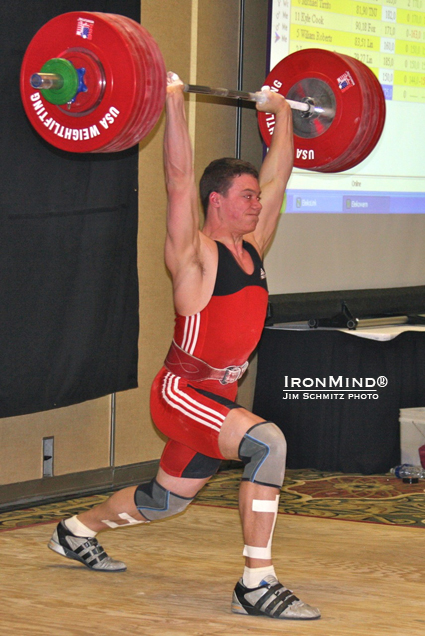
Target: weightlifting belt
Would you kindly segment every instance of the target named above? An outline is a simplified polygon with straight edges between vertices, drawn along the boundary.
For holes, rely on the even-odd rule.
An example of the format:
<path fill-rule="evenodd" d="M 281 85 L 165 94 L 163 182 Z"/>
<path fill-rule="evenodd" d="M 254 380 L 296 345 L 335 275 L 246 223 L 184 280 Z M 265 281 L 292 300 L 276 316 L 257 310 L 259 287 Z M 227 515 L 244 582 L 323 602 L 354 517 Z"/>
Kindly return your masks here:
<path fill-rule="evenodd" d="M 243 375 L 249 364 L 247 360 L 242 366 L 232 366 L 222 369 L 215 368 L 198 358 L 189 354 L 179 347 L 173 340 L 163 365 L 171 372 L 185 379 L 194 381 L 217 380 L 224 385 L 235 382 Z"/>

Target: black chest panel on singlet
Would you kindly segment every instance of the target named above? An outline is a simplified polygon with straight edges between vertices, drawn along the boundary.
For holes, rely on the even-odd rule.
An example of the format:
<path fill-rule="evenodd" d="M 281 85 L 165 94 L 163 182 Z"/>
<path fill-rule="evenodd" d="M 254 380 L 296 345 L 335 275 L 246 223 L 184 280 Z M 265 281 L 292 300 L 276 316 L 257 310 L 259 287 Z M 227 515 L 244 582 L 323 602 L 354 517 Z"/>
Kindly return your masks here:
<path fill-rule="evenodd" d="M 223 296 L 233 294 L 248 286 L 258 286 L 268 291 L 266 277 L 262 261 L 257 251 L 250 243 L 243 241 L 243 247 L 250 255 L 254 264 L 254 270 L 252 274 L 247 274 L 239 265 L 231 252 L 223 243 L 216 241 L 218 249 L 218 267 L 216 281 L 213 293 L 213 296 Z"/>

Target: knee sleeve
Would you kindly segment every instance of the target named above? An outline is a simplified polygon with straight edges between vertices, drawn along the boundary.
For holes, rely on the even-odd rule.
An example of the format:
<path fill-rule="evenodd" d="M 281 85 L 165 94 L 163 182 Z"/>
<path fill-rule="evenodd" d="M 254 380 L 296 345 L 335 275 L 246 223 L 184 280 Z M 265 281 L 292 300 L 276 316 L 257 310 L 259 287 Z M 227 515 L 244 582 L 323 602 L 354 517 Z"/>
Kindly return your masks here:
<path fill-rule="evenodd" d="M 194 498 L 185 498 L 171 492 L 162 487 L 154 478 L 150 483 L 141 485 L 136 489 L 134 497 L 135 504 L 138 510 L 147 520 L 152 521 L 165 518 L 182 512 L 191 502 Z"/>
<path fill-rule="evenodd" d="M 242 480 L 248 481 L 272 487 L 281 488 L 284 478 L 285 472 L 286 450 L 286 442 L 283 434 L 277 426 L 271 422 L 262 422 L 255 425 L 248 430 L 241 441 L 239 448 L 239 457 L 245 465 Z"/>

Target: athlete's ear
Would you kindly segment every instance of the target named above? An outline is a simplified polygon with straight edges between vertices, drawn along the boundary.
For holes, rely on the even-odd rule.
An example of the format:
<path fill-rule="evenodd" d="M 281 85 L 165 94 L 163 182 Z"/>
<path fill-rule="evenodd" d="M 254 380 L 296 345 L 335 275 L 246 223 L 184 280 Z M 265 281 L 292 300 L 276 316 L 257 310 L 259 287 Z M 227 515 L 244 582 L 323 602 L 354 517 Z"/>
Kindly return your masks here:
<path fill-rule="evenodd" d="M 209 198 L 210 205 L 216 208 L 219 207 L 220 203 L 220 193 L 213 191 L 215 192 L 211 192 Z"/>

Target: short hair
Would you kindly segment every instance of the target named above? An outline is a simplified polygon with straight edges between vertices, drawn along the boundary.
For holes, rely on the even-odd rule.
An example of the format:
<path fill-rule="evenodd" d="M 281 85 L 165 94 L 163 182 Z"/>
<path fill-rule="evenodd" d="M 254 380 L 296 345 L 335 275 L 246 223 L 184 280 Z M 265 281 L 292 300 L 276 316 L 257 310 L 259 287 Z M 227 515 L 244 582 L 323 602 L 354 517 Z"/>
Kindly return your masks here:
<path fill-rule="evenodd" d="M 259 176 L 258 171 L 253 164 L 239 159 L 231 158 L 221 158 L 211 162 L 204 171 L 200 181 L 200 197 L 203 210 L 206 218 L 209 202 L 209 197 L 212 192 L 218 192 L 225 196 L 232 184 L 234 178 L 243 174 L 249 174 L 253 176 L 258 180 Z"/>

